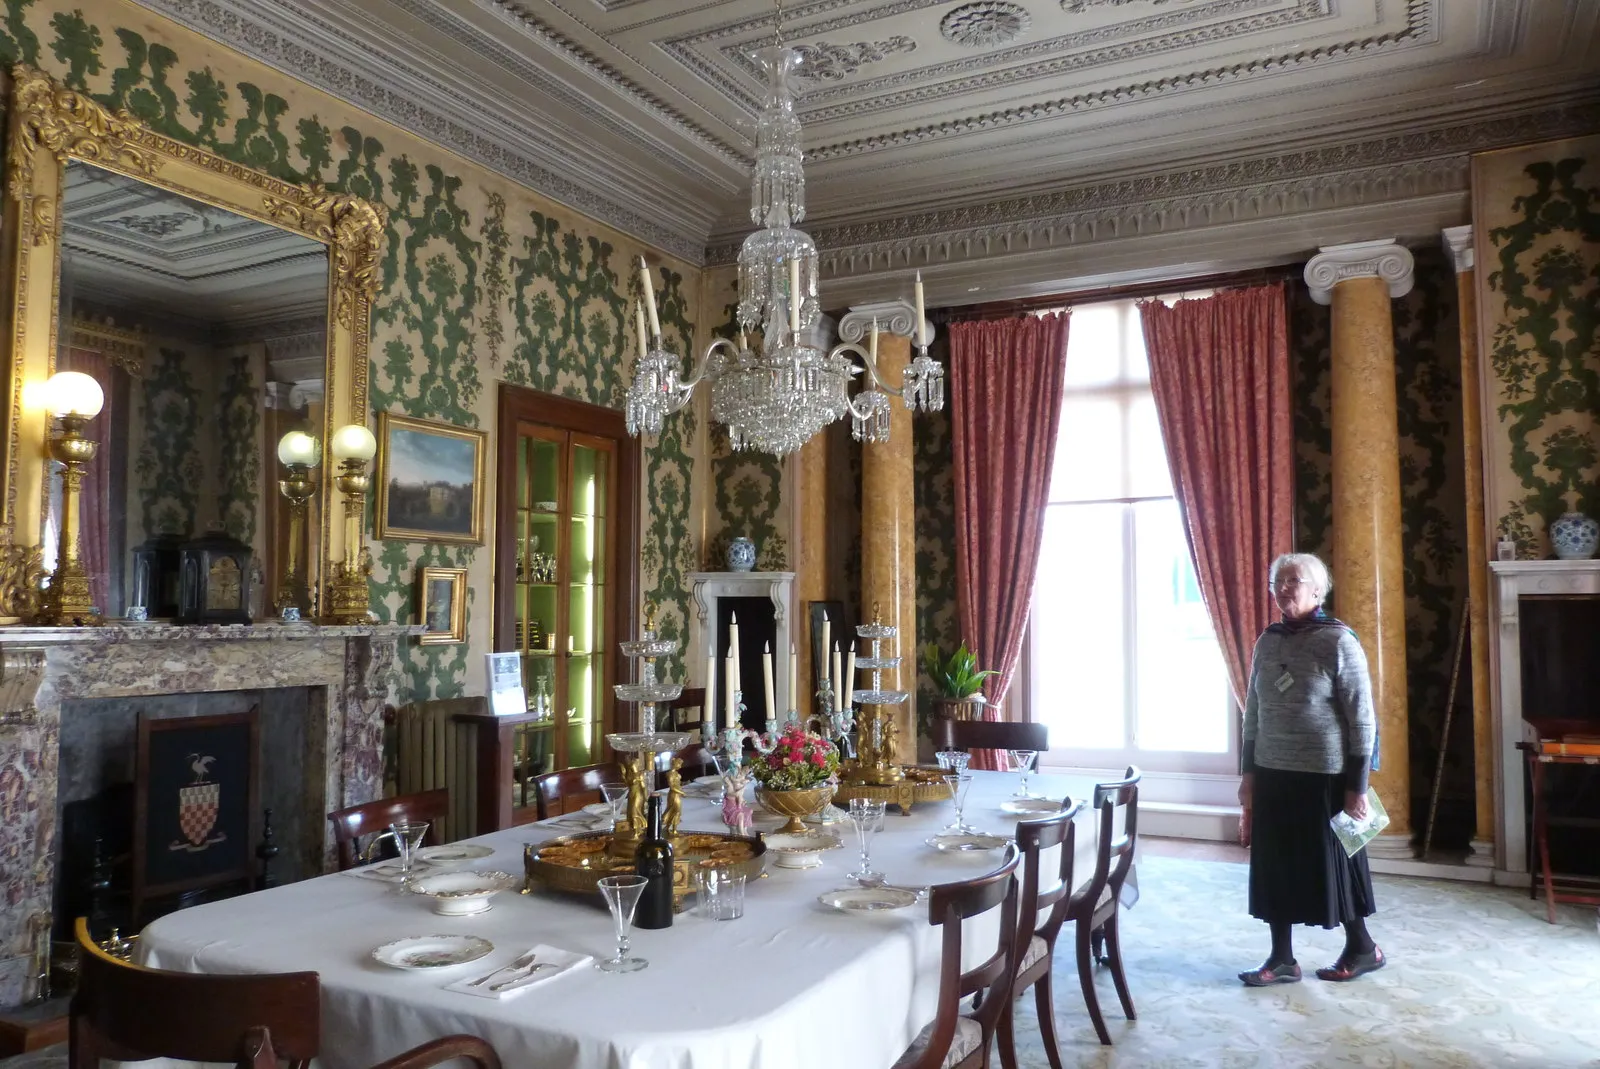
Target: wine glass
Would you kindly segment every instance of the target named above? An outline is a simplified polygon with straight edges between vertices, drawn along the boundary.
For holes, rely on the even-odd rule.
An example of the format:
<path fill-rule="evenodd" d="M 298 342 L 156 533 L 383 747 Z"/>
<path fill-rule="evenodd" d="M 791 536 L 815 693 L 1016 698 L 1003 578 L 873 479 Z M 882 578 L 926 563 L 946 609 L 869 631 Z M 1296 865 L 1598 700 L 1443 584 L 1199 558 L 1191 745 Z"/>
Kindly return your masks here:
<path fill-rule="evenodd" d="M 955 808 L 955 821 L 946 827 L 945 831 L 958 834 L 968 834 L 977 830 L 965 822 L 963 814 L 965 799 L 974 777 L 968 773 L 952 772 L 944 775 L 943 780 L 950 789 Z"/>
<path fill-rule="evenodd" d="M 617 952 L 614 957 L 596 962 L 596 969 L 608 972 L 629 972 L 641 970 L 649 964 L 645 958 L 629 956 L 630 946 L 628 935 L 639 900 L 648 881 L 645 877 L 636 875 L 619 875 L 600 878 L 597 885 L 610 910 L 617 941 Z"/>
<path fill-rule="evenodd" d="M 935 756 L 941 769 L 947 772 L 962 774 L 968 770 L 970 755 L 967 751 L 951 750 L 937 752 Z"/>
<path fill-rule="evenodd" d="M 628 796 L 628 787 L 626 783 L 613 782 L 601 783 L 600 789 L 603 799 L 610 806 L 611 814 L 611 831 L 615 833 L 617 823 L 625 816 L 625 807 Z"/>
<path fill-rule="evenodd" d="M 865 887 L 878 886 L 884 882 L 886 875 L 872 869 L 870 859 L 870 845 L 872 837 L 882 829 L 887 803 L 881 799 L 853 798 L 849 800 L 849 817 L 856 832 L 861 851 L 860 870 L 846 874 L 848 878 Z"/>
<path fill-rule="evenodd" d="M 400 890 L 407 892 L 410 888 L 415 854 L 427 832 L 430 823 L 423 821 L 410 821 L 402 820 L 390 824 L 389 830 L 393 835 L 401 866 Z"/>
<path fill-rule="evenodd" d="M 1035 762 L 1038 756 L 1038 751 L 1028 750 L 1013 749 L 1005 751 L 1009 757 L 1012 770 L 1019 773 L 1019 786 L 1013 797 L 1024 798 L 1033 797 L 1029 791 L 1027 781 L 1029 773 L 1033 770 Z"/>

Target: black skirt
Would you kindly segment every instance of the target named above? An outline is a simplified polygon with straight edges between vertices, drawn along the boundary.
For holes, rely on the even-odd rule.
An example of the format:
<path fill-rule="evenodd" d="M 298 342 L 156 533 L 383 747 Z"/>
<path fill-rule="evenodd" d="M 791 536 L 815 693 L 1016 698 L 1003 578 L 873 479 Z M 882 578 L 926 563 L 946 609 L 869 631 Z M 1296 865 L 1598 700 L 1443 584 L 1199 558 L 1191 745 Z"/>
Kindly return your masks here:
<path fill-rule="evenodd" d="M 1259 768 L 1254 772 L 1249 898 L 1249 913 L 1260 920 L 1331 927 L 1375 913 L 1374 896 L 1366 849 L 1348 858 L 1329 823 L 1345 802 L 1343 776 Z"/>

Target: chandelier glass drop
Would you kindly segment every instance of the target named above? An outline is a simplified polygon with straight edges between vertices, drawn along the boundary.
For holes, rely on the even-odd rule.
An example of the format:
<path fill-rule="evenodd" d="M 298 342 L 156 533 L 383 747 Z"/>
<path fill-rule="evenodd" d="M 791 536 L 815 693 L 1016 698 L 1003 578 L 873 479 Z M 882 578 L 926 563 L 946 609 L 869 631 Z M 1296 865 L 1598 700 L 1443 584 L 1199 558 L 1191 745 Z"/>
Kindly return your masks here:
<path fill-rule="evenodd" d="M 900 396 L 909 410 L 937 411 L 943 408 L 943 367 L 928 356 L 920 273 L 915 283 L 917 356 L 905 367 L 901 385 L 888 384 L 878 373 L 876 323 L 867 348 L 847 342 L 825 352 L 810 341 L 822 313 L 817 299 L 818 257 L 812 237 L 795 227 L 805 216 L 801 127 L 789 84 L 803 57 L 779 39 L 753 54 L 766 76 L 765 96 L 758 120 L 749 215 L 758 229 L 745 238 L 738 257 L 738 343 L 718 338 L 707 347 L 697 373 L 683 380 L 680 358 L 663 345 L 650 272 L 640 258 L 642 296 L 635 319 L 639 353 L 625 407 L 629 434 L 659 435 L 664 417 L 682 408 L 697 385 L 707 381 L 711 389 L 710 418 L 726 427 L 733 450 L 754 449 L 784 457 L 834 421 L 850 415 L 857 441 L 886 441 L 890 432 L 890 395 Z M 849 391 L 853 378 L 867 376 L 853 397 Z M 756 331 L 762 340 L 753 347 L 746 339 Z"/>

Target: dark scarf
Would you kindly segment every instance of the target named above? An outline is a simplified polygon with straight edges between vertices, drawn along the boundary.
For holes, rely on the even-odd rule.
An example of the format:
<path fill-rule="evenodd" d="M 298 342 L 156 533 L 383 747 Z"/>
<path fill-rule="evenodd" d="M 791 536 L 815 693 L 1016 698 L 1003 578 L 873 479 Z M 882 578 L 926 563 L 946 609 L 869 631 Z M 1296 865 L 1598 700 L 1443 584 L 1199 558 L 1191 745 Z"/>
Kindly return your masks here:
<path fill-rule="evenodd" d="M 1309 616 L 1294 620 L 1281 620 L 1268 626 L 1267 633 L 1293 636 L 1315 630 L 1332 627 L 1343 628 L 1354 634 L 1353 629 L 1338 619 L 1328 615 L 1320 605 Z M 1380 744 L 1379 725 L 1375 723 L 1374 748 L 1370 766 L 1373 771 L 1380 770 Z"/>
<path fill-rule="evenodd" d="M 1344 628 L 1354 633 L 1348 625 L 1337 619 L 1328 615 L 1320 605 L 1308 617 L 1292 620 L 1285 619 L 1268 626 L 1267 633 L 1294 635 L 1313 630 L 1330 627 Z"/>

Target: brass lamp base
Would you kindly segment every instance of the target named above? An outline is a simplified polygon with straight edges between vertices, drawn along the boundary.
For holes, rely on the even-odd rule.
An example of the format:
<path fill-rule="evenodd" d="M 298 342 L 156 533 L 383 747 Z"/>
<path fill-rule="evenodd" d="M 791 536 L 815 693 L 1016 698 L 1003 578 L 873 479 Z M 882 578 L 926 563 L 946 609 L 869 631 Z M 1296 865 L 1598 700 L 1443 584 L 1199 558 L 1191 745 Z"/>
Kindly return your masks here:
<path fill-rule="evenodd" d="M 101 626 L 105 621 L 93 603 L 88 576 L 81 568 L 58 569 L 39 597 L 39 609 L 31 621 L 38 626 Z"/>
<path fill-rule="evenodd" d="M 340 575 L 330 581 L 327 588 L 327 609 L 321 621 L 326 624 L 341 625 L 364 624 L 370 622 L 370 585 L 367 572 L 359 571 L 354 575 Z"/>

